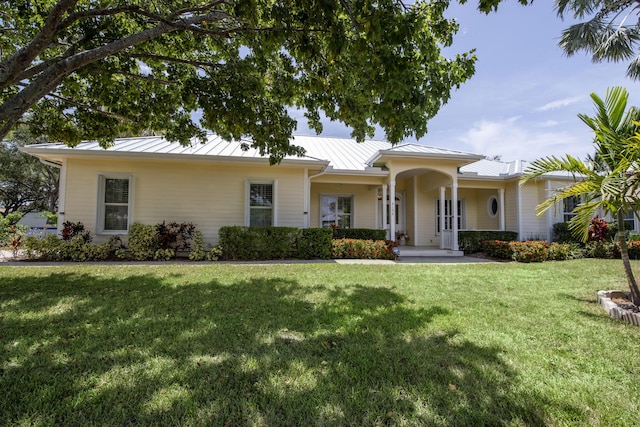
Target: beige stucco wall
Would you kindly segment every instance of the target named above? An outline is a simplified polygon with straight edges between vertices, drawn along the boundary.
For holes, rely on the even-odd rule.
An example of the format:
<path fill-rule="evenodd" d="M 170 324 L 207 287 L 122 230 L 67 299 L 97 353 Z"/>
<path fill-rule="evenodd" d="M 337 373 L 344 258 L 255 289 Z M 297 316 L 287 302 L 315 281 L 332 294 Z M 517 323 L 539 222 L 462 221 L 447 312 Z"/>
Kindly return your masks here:
<path fill-rule="evenodd" d="M 65 219 L 71 221 L 82 221 L 89 230 L 95 231 L 96 221 L 98 182 L 98 174 L 123 173 L 134 175 L 133 198 L 133 221 L 149 224 L 154 224 L 164 221 L 192 222 L 204 233 L 205 241 L 216 244 L 220 226 L 245 225 L 246 179 L 267 179 L 276 181 L 276 210 L 278 226 L 304 227 L 304 169 L 240 164 L 228 165 L 197 162 L 134 160 L 88 160 L 68 159 L 66 168 L 67 172 L 65 191 Z M 106 239 L 98 235 L 96 240 Z"/>

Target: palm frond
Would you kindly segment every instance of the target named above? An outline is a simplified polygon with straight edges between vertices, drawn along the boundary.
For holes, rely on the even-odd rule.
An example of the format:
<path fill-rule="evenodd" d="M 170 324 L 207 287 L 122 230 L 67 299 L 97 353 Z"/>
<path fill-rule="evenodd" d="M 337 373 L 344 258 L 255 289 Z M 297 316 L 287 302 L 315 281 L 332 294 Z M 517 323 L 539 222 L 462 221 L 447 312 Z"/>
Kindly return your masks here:
<path fill-rule="evenodd" d="M 627 77 L 628 77 L 633 80 L 636 81 L 640 80 L 640 56 L 636 56 L 629 64 L 627 68 Z"/>
<path fill-rule="evenodd" d="M 601 207 L 601 201 L 593 201 L 581 204 L 573 211 L 577 214 L 569 221 L 569 229 L 574 236 L 579 239 L 586 242 L 588 238 L 589 225 L 597 212 Z"/>
<path fill-rule="evenodd" d="M 586 163 L 567 154 L 563 159 L 555 156 L 550 156 L 536 160 L 530 164 L 524 172 L 524 174 L 520 180 L 520 185 L 524 185 L 528 181 L 548 173 L 555 172 L 567 172 L 572 174 L 576 179 L 580 174 L 580 176 L 593 174 L 593 172 Z"/>

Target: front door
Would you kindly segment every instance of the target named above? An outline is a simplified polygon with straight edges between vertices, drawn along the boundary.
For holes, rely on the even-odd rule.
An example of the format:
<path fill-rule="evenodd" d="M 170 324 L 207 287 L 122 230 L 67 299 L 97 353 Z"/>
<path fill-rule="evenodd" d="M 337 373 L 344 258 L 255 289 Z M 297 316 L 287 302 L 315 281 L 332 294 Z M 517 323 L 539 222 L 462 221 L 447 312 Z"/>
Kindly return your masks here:
<path fill-rule="evenodd" d="M 396 210 L 396 234 L 406 233 L 406 229 L 405 224 L 406 224 L 404 200 L 404 195 L 400 193 L 396 193 L 396 205 L 395 203 Z M 389 236 L 390 224 L 390 202 L 389 195 L 387 195 L 387 201 L 386 208 L 387 212 L 386 219 L 386 224 L 382 224 L 383 220 L 382 203 L 382 197 L 380 192 L 378 195 L 378 216 L 377 214 L 378 222 L 378 228 L 387 230 L 387 239 L 396 240 L 396 236 Z"/>

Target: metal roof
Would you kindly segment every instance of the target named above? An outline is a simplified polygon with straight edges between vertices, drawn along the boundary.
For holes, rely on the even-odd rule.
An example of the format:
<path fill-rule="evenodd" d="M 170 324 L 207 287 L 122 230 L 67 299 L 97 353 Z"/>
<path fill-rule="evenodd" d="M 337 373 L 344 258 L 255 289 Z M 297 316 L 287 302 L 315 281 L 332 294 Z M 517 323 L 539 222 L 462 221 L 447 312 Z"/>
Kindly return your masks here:
<path fill-rule="evenodd" d="M 377 140 L 366 140 L 360 143 L 353 139 L 298 135 L 292 138 L 292 143 L 305 149 L 306 155 L 302 157 L 286 156 L 283 163 L 327 165 L 332 170 L 364 173 L 371 172 L 372 163 L 383 155 L 398 156 L 445 158 L 454 158 L 464 160 L 471 163 L 460 168 L 460 172 L 483 177 L 504 177 L 521 175 L 529 163 L 523 161 L 505 162 L 482 159 L 480 155 L 461 151 L 410 143 L 394 146 L 388 142 Z M 67 156 L 86 155 L 104 155 L 121 157 L 186 158 L 218 159 L 228 161 L 267 161 L 268 156 L 261 155 L 259 150 L 251 147 L 250 140 L 238 141 L 226 141 L 217 135 L 209 134 L 204 144 L 194 138 L 190 145 L 184 146 L 177 142 L 171 142 L 160 136 L 121 138 L 116 139 L 112 147 L 104 149 L 95 141 L 83 142 L 73 148 L 63 144 L 42 144 L 30 145 L 23 148 L 25 152 L 47 159 L 60 159 Z M 548 176 L 566 177 L 568 175 L 559 173 Z M 243 151 L 243 145 L 249 146 Z"/>

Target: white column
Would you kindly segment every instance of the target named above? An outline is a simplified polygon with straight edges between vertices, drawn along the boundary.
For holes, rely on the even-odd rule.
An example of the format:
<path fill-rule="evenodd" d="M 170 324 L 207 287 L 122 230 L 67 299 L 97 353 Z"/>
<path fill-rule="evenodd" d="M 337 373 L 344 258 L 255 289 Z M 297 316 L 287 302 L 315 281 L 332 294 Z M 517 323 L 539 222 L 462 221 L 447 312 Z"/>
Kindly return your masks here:
<path fill-rule="evenodd" d="M 383 184 L 382 187 L 382 207 L 381 205 L 382 213 L 382 229 L 387 230 L 387 184 Z M 388 235 L 387 238 L 389 238 Z"/>
<path fill-rule="evenodd" d="M 390 214 L 389 223 L 390 221 L 390 240 L 396 240 L 396 215 L 395 184 L 395 180 L 391 180 L 389 184 Z"/>
<path fill-rule="evenodd" d="M 444 186 L 440 186 L 440 198 L 439 202 L 440 208 L 440 233 L 441 239 L 440 248 L 445 250 L 444 243 L 445 221 L 445 199 L 446 195 Z"/>
<path fill-rule="evenodd" d="M 62 166 L 60 169 L 58 195 L 58 206 L 57 229 L 57 234 L 62 235 L 63 225 L 61 225 L 65 222 L 66 200 L 66 191 L 67 169 L 67 160 L 65 159 L 62 164 Z"/>
<path fill-rule="evenodd" d="M 457 222 L 458 214 L 458 207 L 457 203 L 458 199 L 457 193 L 458 191 L 458 187 L 457 178 L 454 177 L 452 185 L 452 195 L 451 199 L 452 211 L 452 245 L 451 249 L 457 251 L 458 249 L 458 220 Z"/>
<path fill-rule="evenodd" d="M 505 228 L 505 202 L 504 198 L 505 194 L 505 190 L 501 187 L 498 191 L 499 214 L 499 230 L 504 232 Z"/>
<path fill-rule="evenodd" d="M 310 222 L 309 218 L 310 202 L 310 183 L 308 171 L 308 168 L 304 168 L 304 195 L 303 218 L 303 228 L 309 228 Z"/>
<path fill-rule="evenodd" d="M 413 181 L 413 236 L 414 246 L 419 246 L 418 234 L 419 236 L 419 224 L 418 217 L 419 219 L 418 198 L 418 188 L 419 182 L 417 176 L 414 176 Z"/>
<path fill-rule="evenodd" d="M 375 193 L 375 219 L 376 229 L 382 229 L 381 225 L 380 210 L 379 205 L 381 205 L 381 203 L 379 203 L 379 197 L 382 197 L 378 195 L 378 188 L 376 188 Z"/>

